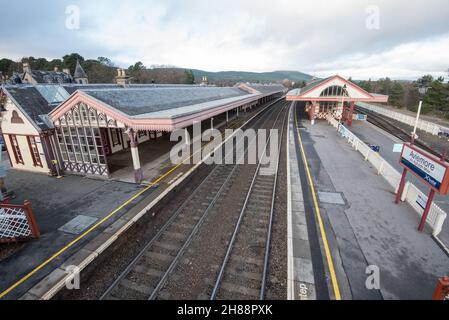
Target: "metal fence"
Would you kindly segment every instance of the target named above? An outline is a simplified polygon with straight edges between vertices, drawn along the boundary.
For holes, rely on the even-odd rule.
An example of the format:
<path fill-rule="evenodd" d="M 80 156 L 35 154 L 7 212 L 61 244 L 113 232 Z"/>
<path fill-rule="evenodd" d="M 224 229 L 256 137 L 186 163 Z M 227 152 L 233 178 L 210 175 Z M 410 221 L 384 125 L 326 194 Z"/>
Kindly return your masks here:
<path fill-rule="evenodd" d="M 396 193 L 398 191 L 401 178 L 401 173 L 399 172 L 376 152 L 375 152 L 344 126 L 332 117 L 328 117 L 328 122 L 337 129 L 340 134 L 348 140 L 348 143 L 352 145 L 354 149 L 362 154 L 366 161 L 370 162 L 380 176 L 384 177 L 384 178 Z M 427 203 L 427 196 L 411 183 L 408 182 L 402 194 L 402 201 L 409 203 L 416 212 L 421 216 L 423 215 L 424 211 L 423 204 Z M 436 236 L 440 233 L 447 215 L 442 209 L 433 203 L 426 222 L 432 229 L 433 235 Z"/>
<path fill-rule="evenodd" d="M 411 116 L 406 115 L 402 113 L 389 110 L 385 108 L 370 104 L 361 102 L 356 104 L 357 106 L 375 112 L 392 119 L 409 125 L 413 127 L 415 124 L 416 118 Z M 437 136 L 442 132 L 449 132 L 449 128 L 441 126 L 431 122 L 423 120 L 419 120 L 418 125 L 418 129 Z"/>
<path fill-rule="evenodd" d="M 0 204 L 0 243 L 18 242 L 40 237 L 40 232 L 31 208 L 31 205 L 29 201 L 25 201 L 24 205 L 18 205 Z"/>

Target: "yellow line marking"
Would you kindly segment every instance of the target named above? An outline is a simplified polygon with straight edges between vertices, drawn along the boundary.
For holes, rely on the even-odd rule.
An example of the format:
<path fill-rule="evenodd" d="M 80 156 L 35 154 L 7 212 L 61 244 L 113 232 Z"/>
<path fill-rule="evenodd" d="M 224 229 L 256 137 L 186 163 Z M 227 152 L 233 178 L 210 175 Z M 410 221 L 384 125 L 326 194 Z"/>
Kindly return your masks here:
<path fill-rule="evenodd" d="M 4 298 L 8 294 L 35 274 L 59 256 L 100 226 L 107 221 L 112 217 L 118 212 L 129 204 L 141 195 L 150 189 L 155 185 L 160 182 L 191 158 L 198 153 L 203 151 L 204 148 L 214 141 L 211 141 L 201 147 L 201 149 L 195 152 L 180 163 L 164 174 L 145 188 L 132 197 L 90 228 L 85 232 L 76 238 L 68 244 L 30 272 L 8 288 L 0 294 L 0 299 Z M 260 111 L 267 109 L 268 107 Z"/>
<path fill-rule="evenodd" d="M 300 144 L 301 151 L 306 171 L 310 185 L 310 187 L 315 208 L 321 236 L 323 243 L 331 277 L 331 281 L 333 286 L 335 297 L 336 300 L 341 300 L 341 296 L 339 287 L 332 258 L 328 243 L 327 237 L 321 215 L 311 174 L 309 169 L 308 162 L 304 149 L 302 140 L 299 129 L 297 115 L 295 110 L 295 115 L 296 129 Z"/>
<path fill-rule="evenodd" d="M 180 163 L 165 173 L 147 187 L 143 189 L 131 198 L 118 207 L 113 211 L 82 234 L 76 238 L 64 247 L 42 263 L 7 289 L 0 294 L 0 299 L 4 298 L 9 293 L 27 280 L 37 272 L 43 268 L 59 256 L 100 226 L 112 217 L 118 212 L 144 193 L 160 182 L 199 152 L 200 152 L 208 145 L 214 141 L 211 141 L 206 144 L 199 150 L 194 153 L 185 159 Z"/>

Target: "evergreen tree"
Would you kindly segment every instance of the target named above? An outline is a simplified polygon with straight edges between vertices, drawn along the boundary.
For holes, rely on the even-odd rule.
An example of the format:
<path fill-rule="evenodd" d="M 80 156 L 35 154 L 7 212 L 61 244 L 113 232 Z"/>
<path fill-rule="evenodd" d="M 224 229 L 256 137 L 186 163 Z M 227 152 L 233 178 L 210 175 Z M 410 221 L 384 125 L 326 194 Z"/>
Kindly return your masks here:
<path fill-rule="evenodd" d="M 73 54 L 65 55 L 62 59 L 63 63 L 62 67 L 70 69 L 70 73 L 73 74 L 75 70 L 77 61 L 78 59 L 81 64 L 83 63 L 85 59 L 80 55 L 77 53 L 71 53 Z"/>
<path fill-rule="evenodd" d="M 424 104 L 431 109 L 445 112 L 449 112 L 449 92 L 448 85 L 444 83 L 444 78 L 441 77 L 431 82 L 431 85 L 423 100 Z"/>
<path fill-rule="evenodd" d="M 402 84 L 400 82 L 396 81 L 392 84 L 390 91 L 389 98 L 390 103 L 394 106 L 403 107 L 404 105 L 404 95 L 405 91 Z"/>

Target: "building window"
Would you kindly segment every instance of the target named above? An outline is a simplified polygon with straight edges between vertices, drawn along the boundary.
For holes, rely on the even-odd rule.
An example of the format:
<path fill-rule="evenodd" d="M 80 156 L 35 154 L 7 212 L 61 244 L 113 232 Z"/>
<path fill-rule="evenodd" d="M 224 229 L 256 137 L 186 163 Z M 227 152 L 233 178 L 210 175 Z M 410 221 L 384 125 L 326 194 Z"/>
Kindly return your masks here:
<path fill-rule="evenodd" d="M 39 152 L 39 150 L 34 136 L 27 136 L 27 138 L 31 154 L 33 161 L 34 166 L 39 167 L 43 167 Z"/>
<path fill-rule="evenodd" d="M 19 164 L 24 164 L 23 158 L 21 153 L 17 138 L 15 135 L 9 135 L 10 141 L 14 155 L 16 163 Z"/>
<path fill-rule="evenodd" d="M 110 129 L 111 133 L 111 138 L 113 147 L 118 146 L 116 145 L 121 145 L 120 137 L 119 135 L 121 131 L 118 129 Z"/>
<path fill-rule="evenodd" d="M 14 110 L 12 113 L 11 123 L 14 124 L 22 124 L 24 123 L 23 119 L 19 116 L 18 112 Z"/>
<path fill-rule="evenodd" d="M 347 97 L 349 96 L 346 88 L 345 87 L 337 86 L 331 86 L 329 87 L 328 87 L 321 92 L 320 97 Z"/>
<path fill-rule="evenodd" d="M 138 134 L 138 138 L 146 137 L 148 135 L 147 131 L 139 131 Z"/>

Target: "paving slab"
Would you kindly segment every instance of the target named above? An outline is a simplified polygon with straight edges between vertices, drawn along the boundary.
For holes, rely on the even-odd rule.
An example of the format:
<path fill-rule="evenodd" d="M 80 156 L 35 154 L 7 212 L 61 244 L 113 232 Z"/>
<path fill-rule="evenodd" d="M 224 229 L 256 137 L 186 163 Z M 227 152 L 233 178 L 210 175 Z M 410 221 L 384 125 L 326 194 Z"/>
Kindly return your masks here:
<path fill-rule="evenodd" d="M 20 249 L 6 259 L 0 262 L 0 292 L 2 292 L 63 248 L 91 226 L 141 190 L 137 185 L 112 181 L 95 180 L 77 176 L 67 176 L 62 179 L 57 179 L 45 175 L 9 169 L 6 181 L 8 189 L 14 191 L 17 197 L 11 202 L 21 204 L 25 199 L 30 200 L 41 232 L 41 239 L 27 243 Z M 17 299 L 57 268 L 85 244 L 110 225 L 128 211 L 125 209 L 118 212 L 99 228 L 75 244 L 20 285 L 7 295 L 6 299 Z M 134 202 L 140 202 L 147 192 L 137 198 Z"/>
<path fill-rule="evenodd" d="M 404 169 L 400 166 L 399 161 L 400 153 L 393 152 L 394 146 L 396 144 L 402 144 L 403 142 L 395 137 L 387 133 L 381 129 L 367 122 L 354 122 L 350 130 L 359 137 L 362 141 L 366 141 L 372 144 L 380 146 L 380 155 L 391 165 L 400 172 Z M 436 194 L 434 202 L 447 213 L 449 214 L 449 196 L 443 196 Z M 420 180 L 413 175 L 409 174 L 407 180 L 411 182 L 426 195 L 429 193 L 429 188 Z M 443 226 L 442 231 L 438 237 L 449 248 L 449 218 L 447 218 Z M 418 214 L 416 214 L 417 218 Z"/>
<path fill-rule="evenodd" d="M 394 196 L 387 183 L 366 163 L 361 155 L 352 149 L 346 140 L 337 135 L 336 130 L 325 122 L 318 122 L 314 127 L 304 120 L 304 140 L 308 141 L 306 148 L 307 155 L 313 159 L 311 166 L 313 179 L 319 191 L 341 192 L 348 203 L 346 207 L 324 203 L 320 203 L 325 221 L 329 224 L 328 232 L 335 235 L 331 240 L 333 254 L 341 263 L 342 270 L 350 286 L 353 299 L 431 299 L 438 278 L 448 273 L 449 258 L 432 239 L 429 233 L 420 233 L 416 230 L 417 224 L 417 216 L 411 207 L 406 204 L 394 205 Z M 380 290 L 369 290 L 365 287 L 367 266 L 377 265 L 380 270 Z"/>

